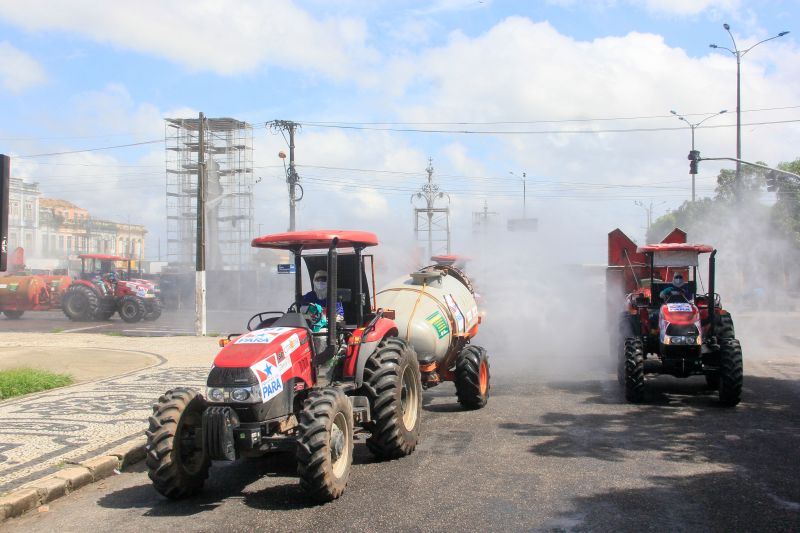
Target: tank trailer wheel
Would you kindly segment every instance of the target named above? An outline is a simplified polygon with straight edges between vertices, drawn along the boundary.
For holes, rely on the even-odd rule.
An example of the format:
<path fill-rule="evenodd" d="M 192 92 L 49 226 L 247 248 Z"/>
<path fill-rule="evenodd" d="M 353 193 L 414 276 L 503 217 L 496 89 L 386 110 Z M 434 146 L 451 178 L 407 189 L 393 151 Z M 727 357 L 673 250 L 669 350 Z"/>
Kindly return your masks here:
<path fill-rule="evenodd" d="M 165 392 L 153 407 L 153 415 L 149 417 L 149 428 L 146 432 L 147 437 L 146 450 L 146 462 L 149 477 L 159 493 L 171 499 L 179 499 L 198 493 L 202 488 L 210 467 L 210 461 L 203 449 L 202 434 L 202 414 L 206 407 L 205 399 L 196 390 L 187 388 L 178 388 Z"/>
<path fill-rule="evenodd" d="M 644 362 L 643 349 L 641 340 L 633 338 L 628 338 L 625 342 L 625 366 L 624 370 L 625 374 L 625 396 L 628 401 L 634 403 L 638 403 L 643 400 L 645 384 L 644 375 Z"/>
<path fill-rule="evenodd" d="M 353 415 L 351 402 L 339 388 L 324 388 L 311 391 L 300 414 L 297 453 L 298 472 L 301 487 L 313 498 L 322 502 L 331 501 L 341 496 L 348 482 L 353 455 Z"/>
<path fill-rule="evenodd" d="M 387 459 L 401 458 L 413 452 L 418 442 L 421 419 L 420 415 L 422 398 L 421 376 L 415 351 L 407 342 L 395 337 L 390 337 L 382 340 L 375 352 L 366 362 L 364 373 L 364 387 L 372 409 L 371 415 L 372 421 L 368 428 L 372 432 L 366 443 L 368 448 L 375 456 Z"/>
<path fill-rule="evenodd" d="M 456 361 L 456 376 L 455 383 L 458 401 L 466 409 L 478 409 L 483 407 L 487 404 L 490 390 L 490 378 L 488 357 L 485 349 L 477 346 L 467 345 L 459 354 Z"/>
<path fill-rule="evenodd" d="M 66 316 L 71 320 L 76 321 L 89 320 L 94 318 L 99 307 L 99 301 L 97 295 L 94 290 L 84 285 L 71 285 L 65 293 L 62 300 L 62 308 Z"/>
<path fill-rule="evenodd" d="M 123 321 L 130 323 L 134 323 L 139 321 L 146 315 L 146 309 L 143 301 L 139 298 L 128 295 L 123 297 L 122 297 L 119 303 L 119 314 Z"/>
<path fill-rule="evenodd" d="M 5 310 L 7 311 L 3 311 L 3 314 L 7 317 L 5 318 L 15 320 L 22 317 L 24 313 L 24 311 L 20 310 Z"/>
<path fill-rule="evenodd" d="M 720 360 L 719 383 L 719 399 L 722 405 L 729 407 L 733 407 L 740 402 L 743 383 L 743 367 L 741 346 L 737 339 L 725 339 L 720 342 Z"/>

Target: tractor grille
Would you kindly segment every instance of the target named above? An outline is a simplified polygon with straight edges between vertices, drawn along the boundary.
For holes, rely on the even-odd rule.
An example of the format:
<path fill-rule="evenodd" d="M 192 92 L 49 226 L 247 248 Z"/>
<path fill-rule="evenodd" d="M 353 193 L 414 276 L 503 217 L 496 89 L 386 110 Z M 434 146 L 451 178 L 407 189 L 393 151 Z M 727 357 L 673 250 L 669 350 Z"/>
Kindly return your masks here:
<path fill-rule="evenodd" d="M 207 387 L 226 387 L 258 385 L 258 381 L 252 371 L 248 368 L 234 368 L 214 367 L 209 374 L 207 381 Z"/>
<path fill-rule="evenodd" d="M 687 325 L 682 325 L 668 324 L 665 334 L 671 336 L 697 336 L 698 334 L 697 328 L 693 324 Z"/>

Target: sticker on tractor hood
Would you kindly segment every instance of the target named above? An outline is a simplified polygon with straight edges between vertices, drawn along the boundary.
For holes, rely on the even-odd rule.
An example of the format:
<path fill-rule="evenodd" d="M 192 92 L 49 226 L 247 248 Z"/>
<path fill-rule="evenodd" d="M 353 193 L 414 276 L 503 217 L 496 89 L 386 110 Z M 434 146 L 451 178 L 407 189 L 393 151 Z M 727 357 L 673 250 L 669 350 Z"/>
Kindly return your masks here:
<path fill-rule="evenodd" d="M 147 288 L 143 287 L 139 287 L 136 289 L 136 293 L 138 297 L 145 297 L 147 294 Z"/>
<path fill-rule="evenodd" d="M 262 402 L 265 402 L 280 393 L 283 389 L 283 385 L 281 375 L 277 367 L 273 365 L 265 359 L 250 367 L 258 380 L 261 392 Z"/>
<path fill-rule="evenodd" d="M 276 354 L 276 358 L 279 371 L 283 374 L 292 367 L 291 359 L 291 354 L 300 347 L 300 340 L 297 333 L 293 333 L 289 338 L 281 343 L 282 352 L 280 351 Z"/>
<path fill-rule="evenodd" d="M 238 338 L 233 344 L 269 344 L 282 334 L 292 330 L 292 328 L 278 327 L 273 328 L 268 328 L 252 331 Z"/>
<path fill-rule="evenodd" d="M 666 305 L 669 312 L 693 312 L 693 308 L 692 308 L 691 304 L 685 303 L 670 303 Z"/>
<path fill-rule="evenodd" d="M 433 327 L 436 332 L 439 339 L 441 339 L 445 336 L 450 332 L 447 322 L 441 313 L 437 310 L 426 318 L 426 321 Z"/>

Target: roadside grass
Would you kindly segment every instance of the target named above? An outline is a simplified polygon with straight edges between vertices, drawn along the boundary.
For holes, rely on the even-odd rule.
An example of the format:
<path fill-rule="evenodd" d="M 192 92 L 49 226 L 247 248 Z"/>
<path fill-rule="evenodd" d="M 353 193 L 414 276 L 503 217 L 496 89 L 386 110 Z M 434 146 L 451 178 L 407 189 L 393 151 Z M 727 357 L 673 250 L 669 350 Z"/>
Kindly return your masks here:
<path fill-rule="evenodd" d="M 72 384 L 74 380 L 71 375 L 53 373 L 30 368 L 14 368 L 16 369 L 0 370 L 0 400 L 4 400 L 12 397 L 55 388 Z"/>
<path fill-rule="evenodd" d="M 60 333 L 64 331 L 64 328 L 57 327 L 52 329 L 51 329 L 50 333 Z"/>

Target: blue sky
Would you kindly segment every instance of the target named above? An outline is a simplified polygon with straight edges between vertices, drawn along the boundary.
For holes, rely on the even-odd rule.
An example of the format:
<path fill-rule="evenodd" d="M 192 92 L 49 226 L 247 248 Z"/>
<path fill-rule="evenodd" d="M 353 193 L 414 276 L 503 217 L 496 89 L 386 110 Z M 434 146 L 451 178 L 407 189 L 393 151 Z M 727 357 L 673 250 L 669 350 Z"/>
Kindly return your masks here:
<path fill-rule="evenodd" d="M 300 225 L 373 228 L 391 233 L 411 231 L 410 191 L 422 184 L 429 155 L 450 197 L 457 240 L 469 241 L 471 214 L 486 203 L 503 218 L 519 216 L 522 187 L 509 172 L 528 172 L 528 210 L 552 233 L 593 243 L 591 259 L 601 256 L 604 233 L 617 226 L 641 238 L 644 214 L 634 201 L 654 202 L 656 214 L 676 207 L 691 194 L 686 159 L 691 135 L 668 111 L 673 108 L 697 121 L 723 108 L 730 111 L 696 132 L 703 154 L 735 155 L 735 61 L 730 54 L 709 49 L 708 44 L 731 45 L 722 23 L 729 23 L 741 49 L 788 29 L 793 33 L 755 48 L 743 59 L 743 157 L 773 163 L 797 159 L 800 112 L 799 63 L 796 35 L 800 4 L 793 1 L 614 0 L 533 2 L 442 0 L 438 2 L 343 1 L 265 2 L 252 1 L 120 2 L 75 1 L 69 3 L 0 1 L 0 151 L 16 156 L 69 151 L 161 139 L 164 132 L 163 118 L 178 116 L 231 116 L 254 123 L 254 160 L 259 175 L 257 220 L 267 232 L 286 229 L 286 193 L 276 155 L 283 142 L 259 126 L 275 117 L 303 122 L 416 123 L 418 129 L 528 132 L 472 135 L 341 129 L 304 126 L 297 138 L 299 164 L 397 172 L 393 174 L 301 168 L 307 195 L 299 210 Z M 138 220 L 150 227 L 149 252 L 154 253 L 164 225 L 164 146 L 152 144 L 138 147 L 13 160 L 14 174 L 39 182 L 45 195 L 64 197 L 90 209 L 97 216 Z M 697 191 L 710 195 L 719 165 L 702 164 Z M 331 216 L 322 207 L 332 198 L 358 209 L 340 209 Z"/>

